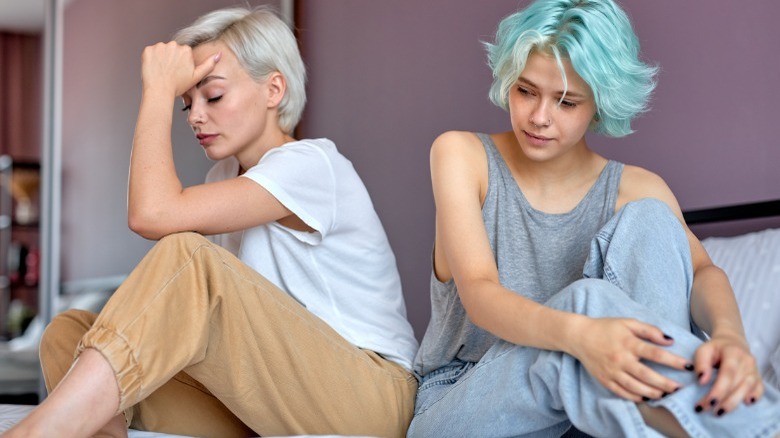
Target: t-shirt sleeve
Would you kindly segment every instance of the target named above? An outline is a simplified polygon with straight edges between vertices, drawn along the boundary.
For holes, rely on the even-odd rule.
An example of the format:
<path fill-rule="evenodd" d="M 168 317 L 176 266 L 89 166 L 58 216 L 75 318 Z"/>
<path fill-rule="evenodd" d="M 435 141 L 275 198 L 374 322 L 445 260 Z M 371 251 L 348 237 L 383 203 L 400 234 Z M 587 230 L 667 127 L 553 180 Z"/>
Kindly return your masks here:
<path fill-rule="evenodd" d="M 306 243 L 317 244 L 327 235 L 334 222 L 335 204 L 335 177 L 332 164 L 326 152 L 314 145 L 303 143 L 285 145 L 268 151 L 257 164 L 242 175 L 258 183 L 287 208 L 309 226 L 314 229 L 316 233 L 288 230 L 297 238 Z"/>

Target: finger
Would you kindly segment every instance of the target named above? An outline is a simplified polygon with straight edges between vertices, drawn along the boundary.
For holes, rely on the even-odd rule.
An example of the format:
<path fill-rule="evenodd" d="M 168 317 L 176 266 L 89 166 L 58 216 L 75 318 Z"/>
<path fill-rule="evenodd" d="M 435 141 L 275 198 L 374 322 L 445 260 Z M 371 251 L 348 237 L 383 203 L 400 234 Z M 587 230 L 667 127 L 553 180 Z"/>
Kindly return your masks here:
<path fill-rule="evenodd" d="M 640 394 L 630 389 L 631 386 L 635 386 L 631 382 L 631 380 L 635 380 L 626 375 L 605 383 L 605 387 L 618 396 L 618 397 L 638 403 L 645 401 Z"/>
<path fill-rule="evenodd" d="M 763 396 L 764 390 L 763 382 L 759 378 L 750 390 L 748 390 L 744 403 L 748 405 L 752 405 L 756 403 Z"/>
<path fill-rule="evenodd" d="M 714 371 L 719 364 L 720 359 L 720 355 L 712 346 L 712 344 L 706 343 L 699 348 L 697 350 L 694 355 L 694 371 L 697 375 L 697 380 L 700 385 L 705 385 L 709 383 Z"/>
<path fill-rule="evenodd" d="M 631 327 L 634 332 L 634 334 L 643 339 L 659 345 L 668 346 L 673 345 L 674 339 L 655 326 L 637 321 L 633 321 L 634 325 Z"/>
<path fill-rule="evenodd" d="M 722 401 L 713 407 L 713 411 L 716 416 L 722 416 L 736 409 L 742 402 L 751 389 L 755 386 L 756 377 L 752 374 L 745 377 L 745 379 L 739 384 L 732 388 L 731 392 L 727 396 L 723 397 Z"/>
<path fill-rule="evenodd" d="M 700 402 L 705 404 L 705 411 L 708 405 L 716 412 L 721 409 L 716 406 L 719 406 L 740 386 L 747 377 L 753 375 L 753 362 L 752 357 L 736 356 L 732 355 L 715 364 L 709 372 L 714 376 L 715 380 L 709 392 Z M 746 396 L 742 392 L 740 398 Z M 717 368 L 718 372 L 714 373 Z"/>
<path fill-rule="evenodd" d="M 639 358 L 675 369 L 693 371 L 694 367 L 690 360 L 658 346 L 647 343 L 641 344 L 636 353 Z"/>
<path fill-rule="evenodd" d="M 629 371 L 630 375 L 633 379 L 633 382 L 627 382 L 631 385 L 623 384 L 630 389 L 635 393 L 647 399 L 658 399 L 663 397 L 678 390 L 681 385 L 677 382 L 666 377 L 638 361 L 636 365 Z"/>
<path fill-rule="evenodd" d="M 193 74 L 196 83 L 203 79 L 207 75 L 212 71 L 221 58 L 222 54 L 219 52 L 211 56 L 207 57 L 203 62 L 195 66 Z"/>

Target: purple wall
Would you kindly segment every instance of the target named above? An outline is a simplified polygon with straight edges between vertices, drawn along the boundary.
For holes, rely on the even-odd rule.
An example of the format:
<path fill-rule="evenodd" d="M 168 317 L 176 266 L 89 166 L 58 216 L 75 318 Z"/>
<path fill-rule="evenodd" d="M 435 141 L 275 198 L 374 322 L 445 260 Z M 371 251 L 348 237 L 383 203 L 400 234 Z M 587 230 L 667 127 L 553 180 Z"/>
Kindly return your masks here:
<path fill-rule="evenodd" d="M 434 214 L 428 170 L 428 148 L 435 137 L 447 129 L 489 131 L 509 130 L 508 115 L 491 105 L 486 97 L 491 78 L 480 41 L 490 39 L 499 20 L 527 1 L 494 0 L 485 2 L 443 0 L 375 2 L 356 0 L 330 0 L 324 3 L 310 0 L 296 2 L 298 26 L 310 76 L 309 103 L 301 128 L 302 136 L 330 137 L 353 162 L 368 187 L 391 240 L 403 279 L 409 315 L 419 338 L 424 332 L 430 312 L 428 289 Z M 661 175 L 676 193 L 683 208 L 694 208 L 767 199 L 780 198 L 780 151 L 774 139 L 780 99 L 777 52 L 780 32 L 774 21 L 780 13 L 780 1 L 757 0 L 746 3 L 727 0 L 713 0 L 705 5 L 667 0 L 622 2 L 635 24 L 646 59 L 660 65 L 661 71 L 652 111 L 635 122 L 636 133 L 624 139 L 589 138 L 591 146 L 611 158 L 645 167 Z"/>

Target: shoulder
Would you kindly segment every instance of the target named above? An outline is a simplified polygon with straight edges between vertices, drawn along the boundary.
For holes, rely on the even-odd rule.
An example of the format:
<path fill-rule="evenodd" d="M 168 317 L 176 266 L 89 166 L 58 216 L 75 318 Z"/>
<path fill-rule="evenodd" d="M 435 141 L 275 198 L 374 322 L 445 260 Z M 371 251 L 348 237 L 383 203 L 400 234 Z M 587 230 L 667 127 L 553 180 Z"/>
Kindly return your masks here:
<path fill-rule="evenodd" d="M 318 139 L 305 139 L 293 141 L 272 149 L 265 154 L 264 158 L 278 154 L 285 155 L 303 155 L 326 156 L 334 154 L 339 154 L 335 144 L 330 140 L 323 137 Z"/>
<path fill-rule="evenodd" d="M 482 141 L 476 133 L 463 131 L 450 131 L 442 134 L 434 141 L 431 148 L 430 165 L 431 178 L 435 197 L 445 195 L 459 197 L 477 195 L 480 200 L 484 199 L 488 183 L 488 158 Z"/>
<path fill-rule="evenodd" d="M 478 146 L 482 144 L 476 133 L 467 131 L 446 131 L 438 136 L 434 141 L 432 145 L 432 149 L 466 149 Z"/>
<path fill-rule="evenodd" d="M 625 189 L 631 191 L 651 190 L 654 188 L 658 188 L 661 186 L 666 186 L 666 184 L 660 176 L 644 168 L 632 165 L 624 165 L 621 183 L 621 189 Z"/>
<path fill-rule="evenodd" d="M 312 168 L 329 167 L 336 157 L 341 157 L 333 142 L 327 139 L 306 139 L 304 140 L 297 140 L 274 148 L 268 151 L 264 154 L 256 165 L 249 169 L 247 173 L 258 172 L 266 172 L 271 168 L 276 168 L 283 167 L 288 171 L 306 169 Z"/>
<path fill-rule="evenodd" d="M 623 171 L 620 184 L 618 198 L 618 208 L 629 202 L 645 198 L 656 198 L 666 203 L 675 211 L 680 210 L 676 199 L 670 188 L 661 176 L 646 169 L 637 166 L 629 165 L 624 165 Z"/>
<path fill-rule="evenodd" d="M 456 163 L 478 165 L 486 161 L 483 143 L 475 133 L 466 131 L 447 131 L 438 136 L 434 141 L 431 147 L 430 156 L 432 165 L 439 164 L 452 164 Z"/>

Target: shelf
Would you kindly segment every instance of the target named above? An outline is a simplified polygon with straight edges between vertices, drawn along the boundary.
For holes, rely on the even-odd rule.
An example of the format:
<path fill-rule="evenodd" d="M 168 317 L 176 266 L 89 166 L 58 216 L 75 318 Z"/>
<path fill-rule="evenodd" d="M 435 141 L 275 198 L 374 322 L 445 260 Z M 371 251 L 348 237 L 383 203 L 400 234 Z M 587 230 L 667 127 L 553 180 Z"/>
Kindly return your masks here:
<path fill-rule="evenodd" d="M 40 241 L 38 216 L 39 212 L 40 164 L 36 162 L 15 160 L 7 155 L 1 155 L 0 160 L 0 336 L 9 337 L 19 334 L 18 318 L 24 321 L 39 311 L 38 303 L 39 255 Z M 17 313 L 13 318 L 9 313 Z"/>

